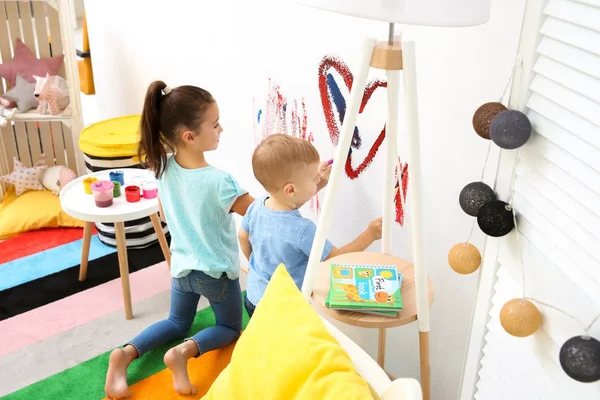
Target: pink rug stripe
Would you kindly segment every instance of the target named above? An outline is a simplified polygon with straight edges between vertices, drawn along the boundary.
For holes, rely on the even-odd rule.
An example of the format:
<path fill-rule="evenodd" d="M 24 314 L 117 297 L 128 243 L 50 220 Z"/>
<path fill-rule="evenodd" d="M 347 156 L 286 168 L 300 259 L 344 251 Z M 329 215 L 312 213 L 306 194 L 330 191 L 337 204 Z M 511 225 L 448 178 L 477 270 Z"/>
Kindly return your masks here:
<path fill-rule="evenodd" d="M 120 278 L 111 281 L 49 304 L 0 322 L 0 357 L 37 342 L 87 323 L 123 308 L 123 299 Z M 170 286 L 170 274 L 165 261 L 131 274 L 130 279 L 134 317 L 135 318 L 135 303 L 169 290 Z M 127 322 L 123 311 L 123 323 Z"/>

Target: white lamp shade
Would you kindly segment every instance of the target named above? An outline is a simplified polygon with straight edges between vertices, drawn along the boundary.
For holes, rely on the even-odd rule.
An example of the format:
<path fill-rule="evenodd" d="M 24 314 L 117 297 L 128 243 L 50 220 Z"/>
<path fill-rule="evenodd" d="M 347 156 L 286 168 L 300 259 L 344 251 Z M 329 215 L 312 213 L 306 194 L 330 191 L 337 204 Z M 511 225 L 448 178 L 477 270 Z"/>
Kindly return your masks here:
<path fill-rule="evenodd" d="M 487 23 L 490 17 L 491 0 L 292 0 L 293 2 L 316 8 L 341 14 L 375 20 L 405 24 L 416 25 L 446 27 L 459 27 L 480 25 Z"/>

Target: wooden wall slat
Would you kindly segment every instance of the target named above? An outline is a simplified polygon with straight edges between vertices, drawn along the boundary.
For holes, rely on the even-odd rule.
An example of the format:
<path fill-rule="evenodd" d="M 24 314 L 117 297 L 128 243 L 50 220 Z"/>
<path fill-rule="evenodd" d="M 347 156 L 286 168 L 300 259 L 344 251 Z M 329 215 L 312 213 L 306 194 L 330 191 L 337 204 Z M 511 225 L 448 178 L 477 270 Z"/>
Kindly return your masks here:
<path fill-rule="evenodd" d="M 61 122 L 52 121 L 50 124 L 52 134 L 52 138 L 54 146 L 54 153 L 56 160 L 56 165 L 66 165 L 65 148 L 63 140 L 62 126 Z"/>
<path fill-rule="evenodd" d="M 28 138 L 27 137 L 27 133 L 24 122 L 19 121 L 14 123 L 14 127 L 17 143 L 18 149 L 19 159 L 27 168 L 32 166 L 31 154 L 30 154 Z"/>
<path fill-rule="evenodd" d="M 33 25 L 31 10 L 29 2 L 18 2 L 18 7 L 21 17 L 21 24 L 23 36 L 23 40 L 30 50 L 35 54 L 37 54 L 36 43 L 34 32 Z"/>
<path fill-rule="evenodd" d="M 14 47 L 16 43 L 16 39 L 21 37 L 20 27 L 20 23 L 17 6 L 16 2 L 12 1 L 7 1 L 9 2 L 5 2 L 8 19 L 8 25 L 10 33 L 10 41 L 13 47 L 13 53 L 14 51 Z"/>
<path fill-rule="evenodd" d="M 42 150 L 46 157 L 46 163 L 49 167 L 55 165 L 54 147 L 51 136 L 51 131 L 50 122 L 39 122 L 40 135 L 42 144 Z"/>
<path fill-rule="evenodd" d="M 0 60 L 2 63 L 6 63 L 12 60 L 12 55 L 10 41 L 8 26 L 8 23 L 5 12 L 5 7 L 6 3 L 0 2 Z M 4 93 L 4 88 L 2 84 L 0 84 L 0 94 Z"/>
<path fill-rule="evenodd" d="M 77 171 L 77 163 L 75 155 L 75 151 L 73 143 L 72 132 L 70 127 L 66 124 L 62 123 L 63 136 L 67 157 L 67 166 L 74 171 Z"/>
<path fill-rule="evenodd" d="M 57 11 L 51 7 L 47 7 L 48 20 L 49 24 L 51 40 L 52 55 L 55 57 L 63 54 L 63 47 L 60 26 L 59 16 Z M 65 65 L 63 61 L 57 74 L 66 79 Z"/>
<path fill-rule="evenodd" d="M 26 126 L 27 134 L 31 156 L 32 162 L 35 164 L 39 159 L 42 153 L 39 134 L 36 122 L 26 122 Z"/>
<path fill-rule="evenodd" d="M 5 148 L 3 141 L 5 127 L 0 127 L 0 176 L 8 174 L 10 170 L 7 162 Z M 2 182 L 0 182 L 0 196 L 3 196 L 9 185 Z M 3 11 L 0 7 L 0 13 Z M 12 165 L 10 168 L 12 169 Z"/>
<path fill-rule="evenodd" d="M 46 23 L 46 6 L 45 2 L 41 1 L 34 1 L 33 6 L 35 18 L 35 27 L 39 53 L 40 58 L 46 58 L 50 57 L 50 49 L 48 41 L 48 31 Z"/>
<path fill-rule="evenodd" d="M 13 128 L 9 123 L 7 126 L 1 128 L 2 139 L 4 146 L 4 151 L 6 163 L 8 170 L 12 172 L 13 166 L 13 158 L 18 156 L 16 144 L 14 137 Z"/>

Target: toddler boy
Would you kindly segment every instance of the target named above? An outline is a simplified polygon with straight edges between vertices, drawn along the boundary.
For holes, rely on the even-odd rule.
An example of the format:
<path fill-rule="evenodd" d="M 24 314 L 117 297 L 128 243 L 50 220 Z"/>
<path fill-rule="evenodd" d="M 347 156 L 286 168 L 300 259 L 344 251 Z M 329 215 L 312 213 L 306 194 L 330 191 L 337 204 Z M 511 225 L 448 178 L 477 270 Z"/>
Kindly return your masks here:
<path fill-rule="evenodd" d="M 239 236 L 241 250 L 249 261 L 248 282 L 244 305 L 250 317 L 261 299 L 273 273 L 279 264 L 283 263 L 297 286 L 301 288 L 316 230 L 315 222 L 300 215 L 299 209 L 326 185 L 331 169 L 326 162 L 321 164 L 319 155 L 315 147 L 306 140 L 282 134 L 275 134 L 264 139 L 255 150 L 252 160 L 253 171 L 256 178 L 270 195 L 258 198 L 251 204 L 243 218 Z M 336 248 L 326 239 L 321 261 L 346 253 L 363 251 L 375 241 L 381 238 L 382 222 L 379 218 L 372 221 L 367 228 L 352 242 L 340 248 Z"/>

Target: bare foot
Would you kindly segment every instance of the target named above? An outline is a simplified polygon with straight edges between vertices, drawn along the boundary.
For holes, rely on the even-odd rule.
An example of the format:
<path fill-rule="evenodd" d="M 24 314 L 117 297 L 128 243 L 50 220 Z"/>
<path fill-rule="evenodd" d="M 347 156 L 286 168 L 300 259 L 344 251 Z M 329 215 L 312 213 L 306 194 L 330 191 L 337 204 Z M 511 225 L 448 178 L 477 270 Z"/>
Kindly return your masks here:
<path fill-rule="evenodd" d="M 110 399 L 120 399 L 131 396 L 131 393 L 127 384 L 127 368 L 131 362 L 131 359 L 124 349 L 119 348 L 112 351 L 110 356 L 108 369 L 106 378 L 105 387 L 106 396 Z"/>
<path fill-rule="evenodd" d="M 182 395 L 191 395 L 196 394 L 197 390 L 190 382 L 187 369 L 187 361 L 198 353 L 197 345 L 194 341 L 190 340 L 170 349 L 165 355 L 164 360 L 165 364 L 171 371 L 173 375 L 173 384 L 176 392 Z"/>

